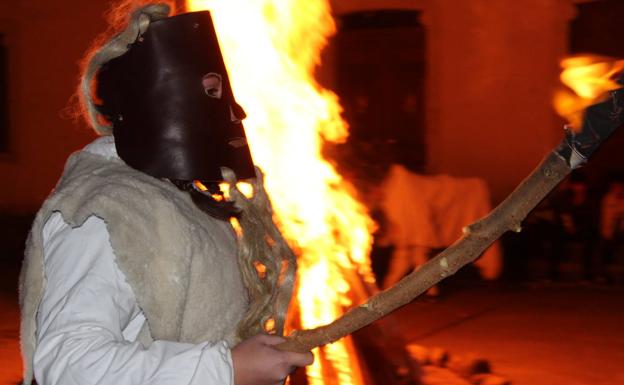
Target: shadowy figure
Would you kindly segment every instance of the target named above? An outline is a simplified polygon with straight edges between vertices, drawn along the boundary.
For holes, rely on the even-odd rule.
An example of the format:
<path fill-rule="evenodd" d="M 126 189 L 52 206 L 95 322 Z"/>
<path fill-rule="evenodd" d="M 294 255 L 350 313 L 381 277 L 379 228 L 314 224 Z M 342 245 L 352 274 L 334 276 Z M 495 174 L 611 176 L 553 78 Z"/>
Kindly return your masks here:
<path fill-rule="evenodd" d="M 624 174 L 611 176 L 607 189 L 601 200 L 600 211 L 600 236 L 599 251 L 598 255 L 597 280 L 610 282 L 614 279 L 608 273 L 608 268 L 614 261 L 615 254 L 618 248 L 624 245 Z"/>
<path fill-rule="evenodd" d="M 560 187 L 555 193 L 553 201 L 556 223 L 558 230 L 553 250 L 550 275 L 554 280 L 559 278 L 557 269 L 564 257 L 567 245 L 576 245 L 581 251 L 583 280 L 590 280 L 594 279 L 593 261 L 598 237 L 597 230 L 597 211 L 590 195 L 589 187 L 583 174 L 574 172 Z"/>
<path fill-rule="evenodd" d="M 593 262 L 596 250 L 598 236 L 597 227 L 597 212 L 594 201 L 591 197 L 590 190 L 583 174 L 573 173 L 550 195 L 532 212 L 526 222 L 527 228 L 526 234 L 530 255 L 548 259 L 548 280 L 557 281 L 561 279 L 561 266 L 566 257 L 575 250 L 580 250 L 582 269 L 582 280 L 592 280 L 594 276 Z"/>

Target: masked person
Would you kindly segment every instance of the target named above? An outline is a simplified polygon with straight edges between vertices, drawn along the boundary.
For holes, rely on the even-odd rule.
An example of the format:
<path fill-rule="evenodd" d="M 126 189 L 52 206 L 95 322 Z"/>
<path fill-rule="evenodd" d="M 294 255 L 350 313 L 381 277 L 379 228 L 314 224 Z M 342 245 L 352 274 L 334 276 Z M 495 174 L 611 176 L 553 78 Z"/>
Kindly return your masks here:
<path fill-rule="evenodd" d="M 209 12 L 199 12 L 170 16 L 167 4 L 151 4 L 133 11 L 126 28 L 91 54 L 82 82 L 84 105 L 94 129 L 103 136 L 69 158 L 62 177 L 36 217 L 28 241 L 21 279 L 22 341 L 25 369 L 24 384 L 30 384 L 34 376 L 40 385 L 131 384 L 213 384 L 260 385 L 281 383 L 293 368 L 310 364 L 313 355 L 279 351 L 274 346 L 284 338 L 263 333 L 265 323 L 276 316 L 271 304 L 277 295 L 262 297 L 253 283 L 254 266 L 239 258 L 251 248 L 241 248 L 228 219 L 239 215 L 244 234 L 245 210 L 218 197 L 224 166 L 231 182 L 256 176 L 241 121 L 245 115 L 234 99 Z M 292 269 L 281 281 L 292 281 Z"/>

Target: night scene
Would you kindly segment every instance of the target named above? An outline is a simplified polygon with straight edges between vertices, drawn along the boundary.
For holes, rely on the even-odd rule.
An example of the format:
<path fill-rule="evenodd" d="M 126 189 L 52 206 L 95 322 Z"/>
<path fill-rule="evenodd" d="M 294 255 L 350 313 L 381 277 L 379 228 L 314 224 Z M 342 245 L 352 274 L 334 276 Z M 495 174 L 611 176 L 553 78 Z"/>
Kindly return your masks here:
<path fill-rule="evenodd" d="M 0 385 L 624 385 L 624 0 L 3 0 L 0 9 Z"/>

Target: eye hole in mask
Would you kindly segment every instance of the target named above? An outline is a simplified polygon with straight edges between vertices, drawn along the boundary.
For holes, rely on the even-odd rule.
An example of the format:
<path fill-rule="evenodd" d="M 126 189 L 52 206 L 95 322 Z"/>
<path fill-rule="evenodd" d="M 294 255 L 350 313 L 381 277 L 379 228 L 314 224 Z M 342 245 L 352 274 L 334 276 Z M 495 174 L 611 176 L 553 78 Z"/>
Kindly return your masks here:
<path fill-rule="evenodd" d="M 222 78 L 220 74 L 216 73 L 209 73 L 204 75 L 202 79 L 202 84 L 205 92 L 207 96 L 217 99 L 221 99 L 222 95 Z"/>

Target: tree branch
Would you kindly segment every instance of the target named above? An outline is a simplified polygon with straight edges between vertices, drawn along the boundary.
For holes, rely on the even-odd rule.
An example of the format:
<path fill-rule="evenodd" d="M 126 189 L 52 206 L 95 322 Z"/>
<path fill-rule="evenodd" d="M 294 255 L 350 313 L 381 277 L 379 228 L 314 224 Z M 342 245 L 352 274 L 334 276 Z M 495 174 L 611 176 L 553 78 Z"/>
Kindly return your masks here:
<path fill-rule="evenodd" d="M 431 287 L 447 277 L 454 274 L 462 267 L 474 261 L 482 252 L 507 231 L 520 232 L 522 222 L 531 210 L 573 170 L 586 162 L 588 158 L 609 135 L 624 123 L 624 87 L 610 92 L 607 100 L 586 108 L 582 129 L 576 132 L 566 127 L 566 137 L 512 193 L 486 217 L 464 228 L 464 236 L 448 248 L 426 263 L 420 266 L 394 286 L 373 296 L 365 303 L 349 310 L 341 317 L 329 324 L 310 330 L 297 331 L 290 336 L 287 341 L 276 347 L 282 350 L 304 352 L 335 341 L 369 324 L 408 303 Z"/>
<path fill-rule="evenodd" d="M 290 336 L 286 342 L 277 346 L 281 350 L 304 352 L 335 341 L 369 324 L 408 303 L 434 285 L 457 272 L 463 266 L 474 261 L 482 252 L 507 231 L 520 231 L 522 221 L 531 210 L 570 172 L 571 168 L 559 154 L 554 151 L 516 188 L 516 190 L 486 217 L 464 228 L 464 236 L 448 248 L 426 263 L 420 266 L 394 286 L 371 297 L 367 302 L 352 309 L 330 324 L 309 330 L 297 331 Z"/>

